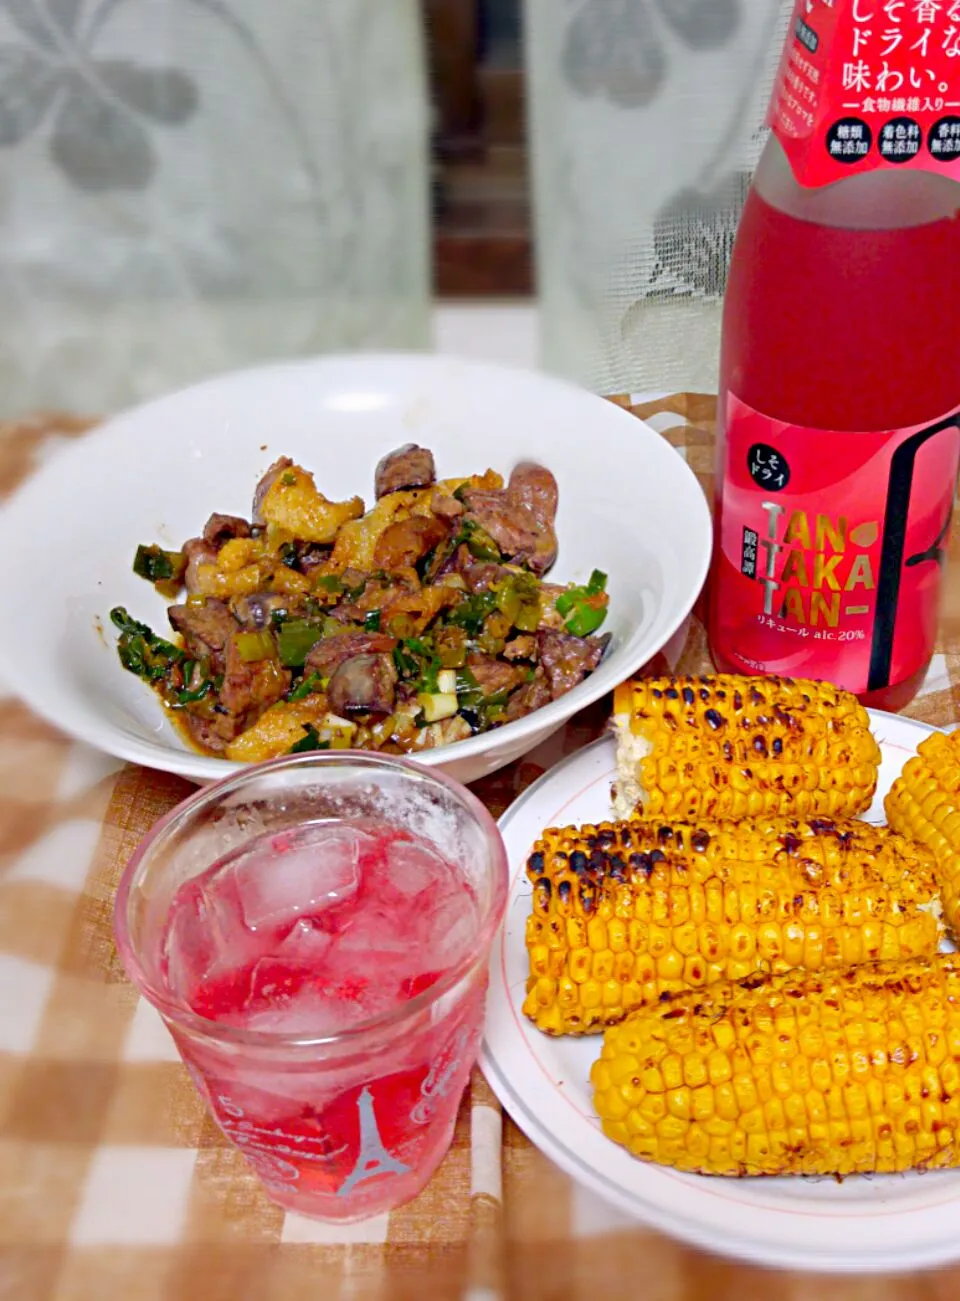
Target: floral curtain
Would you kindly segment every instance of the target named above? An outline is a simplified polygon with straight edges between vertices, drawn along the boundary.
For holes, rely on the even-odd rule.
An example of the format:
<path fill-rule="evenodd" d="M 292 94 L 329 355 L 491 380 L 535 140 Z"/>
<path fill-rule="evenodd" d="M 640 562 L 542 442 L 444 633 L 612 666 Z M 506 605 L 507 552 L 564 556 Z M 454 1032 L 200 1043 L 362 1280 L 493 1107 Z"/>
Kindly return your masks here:
<path fill-rule="evenodd" d="M 363 346 L 426 346 L 429 331 L 428 132 L 420 8 L 416 0 L 0 0 L 0 415 L 49 405 L 90 412 L 107 410 L 220 369 L 275 357 Z"/>
<path fill-rule="evenodd" d="M 604 392 L 716 387 L 721 297 L 732 241 L 747 185 L 764 140 L 763 120 L 792 0 L 525 0 L 538 276 L 542 307 L 544 364 Z"/>

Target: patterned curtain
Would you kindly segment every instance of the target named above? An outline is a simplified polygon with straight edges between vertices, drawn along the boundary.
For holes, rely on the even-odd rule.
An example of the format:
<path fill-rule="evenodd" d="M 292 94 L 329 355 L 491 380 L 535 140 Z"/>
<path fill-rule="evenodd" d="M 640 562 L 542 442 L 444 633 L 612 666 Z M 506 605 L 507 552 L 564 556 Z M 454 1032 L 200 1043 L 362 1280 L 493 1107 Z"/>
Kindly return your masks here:
<path fill-rule="evenodd" d="M 732 241 L 747 186 L 765 137 L 763 121 L 792 0 L 525 0 L 539 291 L 543 310 L 544 365 L 602 392 L 660 389 L 715 389 L 722 297 Z"/>
<path fill-rule="evenodd" d="M 425 347 L 429 339 L 428 132 L 420 9 L 417 0 L 0 0 L 0 415 L 53 405 L 79 411 L 104 411 L 221 369 L 281 356 L 365 346 Z"/>

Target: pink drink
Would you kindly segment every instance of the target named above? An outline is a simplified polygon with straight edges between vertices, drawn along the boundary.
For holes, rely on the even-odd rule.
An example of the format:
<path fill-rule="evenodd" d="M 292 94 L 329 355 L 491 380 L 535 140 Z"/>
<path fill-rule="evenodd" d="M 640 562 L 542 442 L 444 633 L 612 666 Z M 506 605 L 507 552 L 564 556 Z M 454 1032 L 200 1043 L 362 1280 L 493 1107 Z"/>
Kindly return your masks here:
<path fill-rule="evenodd" d="M 480 922 L 475 895 L 461 872 L 441 857 L 430 843 L 384 825 L 308 824 L 289 832 L 263 835 L 180 888 L 173 902 L 164 943 L 169 988 L 202 1017 L 237 1029 L 321 1038 L 389 1014 L 429 988 L 468 953 Z M 387 1062 L 370 1062 L 369 1077 L 343 1088 L 326 1076 L 301 1075 L 292 1090 L 288 1072 L 247 1071 L 242 1061 L 226 1072 L 181 1042 L 186 1061 L 195 1068 L 218 1122 L 277 1195 L 294 1184 L 298 1197 L 338 1197 L 333 1212 L 352 1217 L 378 1209 L 387 1175 L 393 1200 L 418 1192 L 448 1146 L 462 1089 L 477 1049 L 481 1026 L 481 989 L 454 1011 L 398 1046 Z"/>
<path fill-rule="evenodd" d="M 351 1220 L 391 1208 L 420 1192 L 449 1146 L 461 1095 L 480 1042 L 489 943 L 503 907 L 506 873 L 498 840 L 487 871 L 483 865 L 487 826 L 458 821 L 446 836 L 444 802 L 474 797 L 404 761 L 365 760 L 439 789 L 440 797 L 422 817 L 408 795 L 395 822 L 360 802 L 356 815 L 333 820 L 320 799 L 315 821 L 296 798 L 279 802 L 276 819 L 266 816 L 261 798 L 238 821 L 250 831 L 238 837 L 235 813 L 200 820 L 191 844 L 174 844 L 166 855 L 167 890 L 144 870 L 144 860 L 159 849 L 149 841 L 128 869 L 117 903 L 117 936 L 129 971 L 164 1015 L 186 1065 L 224 1132 L 243 1151 L 274 1200 L 290 1209 L 332 1220 Z M 152 839 L 177 839 L 170 822 L 211 796 L 208 787 L 165 820 Z M 223 790 L 293 762 L 282 759 L 221 784 Z M 228 848 L 207 867 L 195 851 L 219 840 Z M 442 850 L 420 830 L 426 824 L 444 845 Z"/>

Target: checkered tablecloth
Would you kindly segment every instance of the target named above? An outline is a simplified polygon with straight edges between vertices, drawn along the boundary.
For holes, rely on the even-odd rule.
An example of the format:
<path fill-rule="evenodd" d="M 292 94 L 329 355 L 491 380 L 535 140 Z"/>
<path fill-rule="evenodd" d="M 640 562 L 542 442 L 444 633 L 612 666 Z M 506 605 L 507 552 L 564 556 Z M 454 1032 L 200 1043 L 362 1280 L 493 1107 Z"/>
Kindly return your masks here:
<path fill-rule="evenodd" d="M 0 690 L 0 1301 L 320 1301 L 399 1301 L 468 1296 L 474 1301 L 514 1297 L 532 1301 L 740 1301 L 771 1297 L 786 1301 L 953 1301 L 960 1296 L 960 1268 L 915 1278 L 834 1279 L 770 1273 L 712 1258 L 628 1221 L 573 1184 L 537 1152 L 501 1111 L 478 1071 L 464 1100 L 451 1153 L 424 1194 L 408 1207 L 344 1229 L 285 1214 L 263 1196 L 257 1178 L 210 1120 L 157 1015 L 136 994 L 124 977 L 111 936 L 111 904 L 119 875 L 132 849 L 158 818 L 192 788 L 176 777 L 123 765 L 67 739 Z M 713 460 L 713 399 L 686 395 L 644 405 L 617 399 L 653 424 L 687 459 L 708 490 Z M 960 574 L 955 555 L 940 646 L 912 716 L 943 725 L 960 717 Z M 577 717 L 545 747 L 478 785 L 478 793 L 497 814 L 551 763 L 595 737 L 603 726 L 608 701 Z M 0 428 L 0 493 L 9 491 L 42 460 L 87 428 L 82 422 L 52 417 Z M 700 672 L 709 665 L 702 626 L 694 619 L 678 666 Z M 4 636 L 15 635 L 15 612 L 4 612 Z"/>

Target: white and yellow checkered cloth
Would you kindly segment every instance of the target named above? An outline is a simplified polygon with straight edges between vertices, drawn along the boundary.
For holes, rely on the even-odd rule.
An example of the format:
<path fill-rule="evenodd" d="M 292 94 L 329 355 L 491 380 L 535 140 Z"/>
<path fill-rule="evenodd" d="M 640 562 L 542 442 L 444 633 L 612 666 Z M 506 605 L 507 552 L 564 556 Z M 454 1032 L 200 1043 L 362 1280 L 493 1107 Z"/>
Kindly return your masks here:
<path fill-rule="evenodd" d="M 158 1017 L 125 980 L 113 943 L 110 913 L 114 891 L 127 856 L 157 818 L 192 789 L 178 778 L 124 765 L 68 740 L 0 691 L 0 1301 L 383 1301 L 520 1298 L 530 1301 L 746 1301 L 769 1297 L 790 1301 L 949 1301 L 960 1296 L 960 1268 L 917 1279 L 824 1279 L 798 1274 L 779 1275 L 716 1260 L 622 1219 L 551 1166 L 506 1118 L 478 1071 L 464 1100 L 451 1152 L 424 1195 L 405 1208 L 350 1227 L 333 1227 L 286 1214 L 266 1199 L 255 1176 L 210 1120 Z M 960 596 L 955 555 L 938 654 L 911 715 L 939 725 L 954 722 L 960 712 Z M 634 407 L 683 453 L 707 489 L 713 462 L 713 399 L 682 396 Z M 598 735 L 610 704 L 603 702 L 576 718 L 542 750 L 477 785 L 478 793 L 497 814 L 552 762 Z M 66 438 L 82 435 L 84 423 L 51 417 L 0 429 L 0 491 L 6 492 Z M 702 627 L 694 621 L 680 667 L 701 672 L 709 665 Z M 3 635 L 16 635 L 8 616 Z"/>

